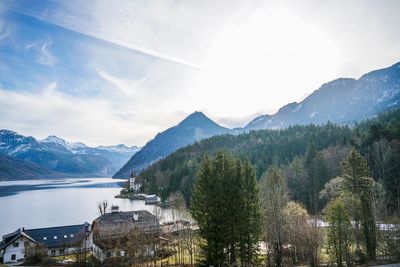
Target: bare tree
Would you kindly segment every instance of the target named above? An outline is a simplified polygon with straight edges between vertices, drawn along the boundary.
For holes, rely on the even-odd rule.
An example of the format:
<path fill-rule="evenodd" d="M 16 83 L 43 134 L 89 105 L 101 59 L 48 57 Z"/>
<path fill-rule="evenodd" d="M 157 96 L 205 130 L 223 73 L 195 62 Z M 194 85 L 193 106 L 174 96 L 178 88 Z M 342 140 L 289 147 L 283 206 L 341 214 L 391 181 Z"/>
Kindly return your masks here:
<path fill-rule="evenodd" d="M 262 178 L 261 186 L 261 190 L 260 190 L 264 216 L 265 220 L 264 227 L 264 233 L 265 239 L 269 246 L 267 247 L 272 248 L 274 254 L 274 258 L 276 266 L 282 266 L 283 254 L 284 235 L 285 221 L 284 210 L 288 202 L 287 188 L 282 174 L 279 168 L 273 166 L 268 169 L 266 176 Z"/>
<path fill-rule="evenodd" d="M 292 259 L 293 265 L 300 262 L 305 263 L 308 259 L 307 255 L 308 245 L 308 231 L 310 218 L 305 208 L 304 209 L 301 205 L 291 201 L 288 204 L 284 210 L 285 219 L 286 223 L 285 231 L 290 248 L 290 255 Z"/>
<path fill-rule="evenodd" d="M 319 223 L 320 222 L 316 216 L 308 221 L 308 224 L 305 229 L 306 233 L 307 233 L 306 238 L 305 246 L 307 247 L 307 257 L 309 260 L 310 265 L 313 267 L 318 266 L 320 254 L 321 247 L 323 242 L 323 233 Z"/>

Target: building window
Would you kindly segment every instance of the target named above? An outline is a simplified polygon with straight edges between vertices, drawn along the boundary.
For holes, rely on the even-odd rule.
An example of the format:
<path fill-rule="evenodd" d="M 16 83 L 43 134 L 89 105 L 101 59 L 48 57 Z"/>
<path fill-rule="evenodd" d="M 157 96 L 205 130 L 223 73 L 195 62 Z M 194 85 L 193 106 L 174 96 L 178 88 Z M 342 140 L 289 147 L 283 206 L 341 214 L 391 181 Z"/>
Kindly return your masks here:
<path fill-rule="evenodd" d="M 19 247 L 19 243 L 18 242 L 14 242 L 16 243 L 13 243 L 13 247 Z"/>
<path fill-rule="evenodd" d="M 59 249 L 59 254 L 64 254 L 64 249 Z"/>
<path fill-rule="evenodd" d="M 14 261 L 16 260 L 16 254 L 12 254 L 11 256 L 11 260 Z"/>
<path fill-rule="evenodd" d="M 56 254 L 56 250 L 51 250 L 51 256 L 55 256 Z"/>

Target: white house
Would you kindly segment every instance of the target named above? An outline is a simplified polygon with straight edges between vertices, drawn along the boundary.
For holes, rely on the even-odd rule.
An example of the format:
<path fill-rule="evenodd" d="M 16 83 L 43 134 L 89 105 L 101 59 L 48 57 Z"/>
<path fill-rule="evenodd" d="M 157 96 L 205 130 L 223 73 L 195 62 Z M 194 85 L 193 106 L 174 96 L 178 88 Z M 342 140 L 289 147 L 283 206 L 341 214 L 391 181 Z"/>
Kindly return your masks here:
<path fill-rule="evenodd" d="M 19 228 L 14 232 L 3 236 L 3 240 L 0 244 L 0 257 L 3 258 L 3 262 L 7 263 L 14 262 L 22 261 L 24 260 L 29 249 L 36 247 L 38 243 L 25 233 L 23 228 Z"/>
<path fill-rule="evenodd" d="M 78 250 L 82 251 L 86 250 L 90 250 L 91 246 L 90 224 L 87 222 L 81 225 L 75 225 L 33 229 L 27 229 L 21 228 L 9 234 L 3 236 L 3 239 L 0 243 L 0 258 L 3 258 L 3 263 L 10 263 L 22 261 L 31 253 L 33 254 L 40 247 L 46 249 L 48 256 L 57 256 L 70 254 Z"/>
<path fill-rule="evenodd" d="M 142 184 L 140 180 L 136 175 L 135 171 L 132 171 L 131 175 L 130 176 L 129 185 L 129 189 L 130 189 L 137 192 L 141 190 Z"/>

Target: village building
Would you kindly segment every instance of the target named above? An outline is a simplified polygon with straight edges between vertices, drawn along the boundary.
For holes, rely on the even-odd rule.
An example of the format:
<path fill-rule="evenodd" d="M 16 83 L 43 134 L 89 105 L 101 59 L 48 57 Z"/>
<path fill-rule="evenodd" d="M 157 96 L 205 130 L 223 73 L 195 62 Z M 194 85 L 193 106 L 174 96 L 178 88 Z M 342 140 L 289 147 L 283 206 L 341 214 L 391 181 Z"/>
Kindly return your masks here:
<path fill-rule="evenodd" d="M 33 229 L 27 229 L 21 228 L 9 234 L 5 235 L 0 243 L 0 256 L 3 260 L 4 263 L 10 263 L 23 261 L 38 249 L 45 249 L 48 256 L 54 256 L 67 255 L 73 253 L 78 250 L 83 251 L 88 251 L 91 247 L 90 224 L 86 222 L 81 225 L 75 225 Z"/>
<path fill-rule="evenodd" d="M 145 204 L 156 204 L 161 201 L 159 199 L 157 196 L 157 195 L 146 195 L 145 198 Z"/>
<path fill-rule="evenodd" d="M 145 210 L 122 212 L 114 210 L 113 212 L 104 214 L 93 221 L 92 225 L 93 247 L 93 255 L 98 261 L 102 263 L 108 259 L 129 255 L 131 258 L 133 254 L 138 258 L 142 258 L 153 255 L 155 249 L 155 245 L 160 233 L 160 224 L 158 219 L 156 216 Z"/>
<path fill-rule="evenodd" d="M 141 190 L 142 184 L 142 183 L 139 177 L 137 177 L 135 172 L 134 169 L 131 173 L 129 181 L 129 189 L 135 192 L 139 192 Z"/>
<path fill-rule="evenodd" d="M 198 225 L 192 221 L 179 219 L 180 220 L 172 221 L 168 221 L 161 224 L 161 231 L 164 237 L 165 236 L 178 235 L 182 233 L 185 233 L 191 231 L 191 232 L 195 232 L 199 230 Z"/>

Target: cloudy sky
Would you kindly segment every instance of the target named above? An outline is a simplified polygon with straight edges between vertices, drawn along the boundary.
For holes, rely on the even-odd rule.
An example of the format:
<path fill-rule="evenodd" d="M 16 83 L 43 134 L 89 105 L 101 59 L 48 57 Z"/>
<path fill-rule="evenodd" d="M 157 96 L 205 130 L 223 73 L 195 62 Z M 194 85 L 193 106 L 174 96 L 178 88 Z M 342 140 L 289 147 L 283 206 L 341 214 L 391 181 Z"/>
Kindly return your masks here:
<path fill-rule="evenodd" d="M 339 77 L 358 77 L 369 71 L 391 65 L 400 60 L 400 0 L 335 0 L 331 1 L 309 0 L 221 1 L 195 0 L 191 1 L 175 0 L 134 0 L 57 1 L 53 0 L 0 0 L 0 127 L 41 138 L 54 134 L 71 141 L 81 141 L 91 145 L 124 143 L 130 145 L 143 145 L 157 133 L 177 123 L 196 110 L 202 111 L 216 122 L 228 127 L 243 126 L 256 115 L 272 113 L 289 102 L 300 101 L 324 83 Z"/>

